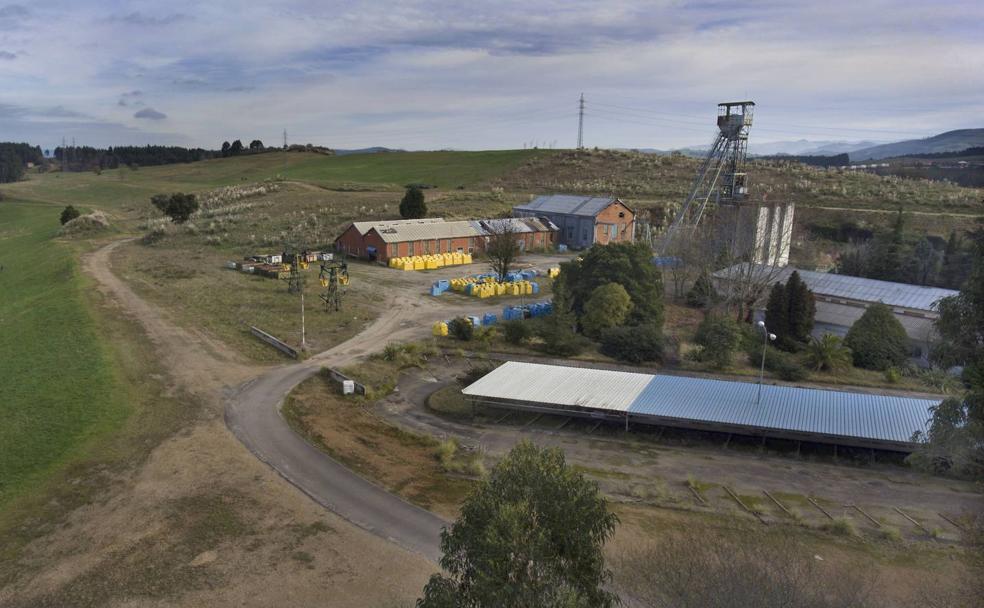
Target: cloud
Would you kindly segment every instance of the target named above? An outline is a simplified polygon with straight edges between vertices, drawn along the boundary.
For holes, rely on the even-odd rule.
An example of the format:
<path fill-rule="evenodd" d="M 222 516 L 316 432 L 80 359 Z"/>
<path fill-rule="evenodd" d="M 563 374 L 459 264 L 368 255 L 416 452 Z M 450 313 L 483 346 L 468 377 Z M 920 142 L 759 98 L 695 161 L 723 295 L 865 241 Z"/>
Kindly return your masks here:
<path fill-rule="evenodd" d="M 140 110 L 133 114 L 134 118 L 153 120 L 162 120 L 167 118 L 167 115 L 152 108 L 148 107 Z"/>
<path fill-rule="evenodd" d="M 0 31 L 10 31 L 18 29 L 25 21 L 31 17 L 32 13 L 27 7 L 17 4 L 11 4 L 0 6 Z"/>
<path fill-rule="evenodd" d="M 138 99 L 143 96 L 143 92 L 140 90 L 133 90 L 131 91 L 122 93 L 119 97 L 117 105 L 122 107 L 126 107 L 132 104 L 139 106 L 144 104 Z"/>
<path fill-rule="evenodd" d="M 0 60 L 4 60 L 11 61 L 17 59 L 17 54 L 11 52 L 0 50 Z"/>
<path fill-rule="evenodd" d="M 191 19 L 188 15 L 177 13 L 160 16 L 149 15 L 139 12 L 132 12 L 127 14 L 111 17 L 110 21 L 136 26 L 145 27 L 159 27 L 169 25 L 186 20 Z"/>

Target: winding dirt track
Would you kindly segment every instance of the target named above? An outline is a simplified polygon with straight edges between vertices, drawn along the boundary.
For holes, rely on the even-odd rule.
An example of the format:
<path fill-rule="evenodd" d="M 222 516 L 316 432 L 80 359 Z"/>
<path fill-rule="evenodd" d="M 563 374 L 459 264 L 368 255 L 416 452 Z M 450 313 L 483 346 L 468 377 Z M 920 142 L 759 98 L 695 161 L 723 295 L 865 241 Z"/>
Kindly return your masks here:
<path fill-rule="evenodd" d="M 385 313 L 355 337 L 305 361 L 271 368 L 252 365 L 201 333 L 180 328 L 166 318 L 157 308 L 145 301 L 111 271 L 110 257 L 113 251 L 127 240 L 112 242 L 83 258 L 84 269 L 119 306 L 142 323 L 162 359 L 183 362 L 174 366 L 184 385 L 191 387 L 238 385 L 226 401 L 225 418 L 227 426 L 254 455 L 318 503 L 353 523 L 404 548 L 436 561 L 439 557 L 439 537 L 445 521 L 366 480 L 317 449 L 292 430 L 279 412 L 284 398 L 296 385 L 313 375 L 323 366 L 342 366 L 351 364 L 361 356 L 377 351 L 390 341 L 417 337 L 427 333 L 430 321 L 419 314 L 419 301 L 408 295 L 392 296 Z M 443 319 L 448 310 L 433 310 L 430 316 Z M 189 349 L 200 354 L 189 361 Z"/>

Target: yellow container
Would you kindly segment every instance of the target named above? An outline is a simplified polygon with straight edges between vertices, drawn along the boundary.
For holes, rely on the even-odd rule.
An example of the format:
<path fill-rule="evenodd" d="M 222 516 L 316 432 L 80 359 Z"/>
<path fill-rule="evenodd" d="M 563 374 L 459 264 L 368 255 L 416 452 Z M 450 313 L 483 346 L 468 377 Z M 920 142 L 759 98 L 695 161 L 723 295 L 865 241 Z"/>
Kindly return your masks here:
<path fill-rule="evenodd" d="M 431 270 L 439 268 L 437 262 L 434 258 L 428 257 L 425 261 L 425 269 Z"/>
<path fill-rule="evenodd" d="M 526 296 L 527 295 L 532 295 L 532 284 L 529 282 L 524 282 L 524 287 Z"/>
<path fill-rule="evenodd" d="M 395 268 L 397 266 L 397 262 L 398 258 L 390 258 L 388 262 L 388 266 L 391 268 Z"/>
<path fill-rule="evenodd" d="M 454 264 L 453 257 L 454 256 L 450 253 L 445 253 L 441 255 L 442 259 L 442 261 L 445 266 Z"/>
<path fill-rule="evenodd" d="M 432 332 L 434 336 L 448 336 L 448 328 L 447 323 L 443 322 L 437 322 L 433 325 Z"/>
<path fill-rule="evenodd" d="M 455 265 L 459 265 L 463 263 L 462 261 L 463 257 L 461 253 L 456 252 L 452 254 L 452 264 Z"/>
<path fill-rule="evenodd" d="M 404 258 L 402 261 L 402 269 L 405 271 L 414 271 L 414 263 L 408 258 Z"/>
<path fill-rule="evenodd" d="M 502 283 L 498 283 L 496 287 L 496 291 L 498 296 L 501 296 L 506 294 L 506 285 Z"/>
<path fill-rule="evenodd" d="M 423 258 L 419 256 L 413 256 L 413 270 L 425 270 L 426 264 Z"/>
<path fill-rule="evenodd" d="M 471 264 L 472 262 L 472 255 L 468 253 L 463 253 L 462 256 L 462 264 Z"/>

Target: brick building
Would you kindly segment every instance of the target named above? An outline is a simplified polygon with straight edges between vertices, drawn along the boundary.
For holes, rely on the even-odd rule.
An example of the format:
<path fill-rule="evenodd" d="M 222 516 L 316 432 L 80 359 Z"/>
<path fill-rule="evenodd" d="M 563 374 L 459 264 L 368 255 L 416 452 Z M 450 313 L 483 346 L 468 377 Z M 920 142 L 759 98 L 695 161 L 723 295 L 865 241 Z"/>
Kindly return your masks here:
<path fill-rule="evenodd" d="M 576 249 L 588 248 L 596 243 L 604 244 L 634 240 L 634 219 L 635 213 L 617 198 L 611 197 L 590 197 L 571 195 L 547 195 L 538 197 L 527 203 L 513 207 L 513 217 L 534 217 L 545 218 L 558 227 L 557 242 Z"/>
<path fill-rule="evenodd" d="M 335 240 L 336 250 L 344 252 L 350 256 L 385 262 L 394 257 L 457 252 L 474 253 L 484 250 L 488 235 L 497 229 L 500 222 L 508 222 L 510 231 L 516 234 L 521 251 L 552 248 L 556 241 L 557 227 L 548 220 L 541 218 L 510 218 L 489 220 L 447 221 L 441 218 L 427 218 L 416 220 L 392 220 L 372 222 L 355 222 Z"/>

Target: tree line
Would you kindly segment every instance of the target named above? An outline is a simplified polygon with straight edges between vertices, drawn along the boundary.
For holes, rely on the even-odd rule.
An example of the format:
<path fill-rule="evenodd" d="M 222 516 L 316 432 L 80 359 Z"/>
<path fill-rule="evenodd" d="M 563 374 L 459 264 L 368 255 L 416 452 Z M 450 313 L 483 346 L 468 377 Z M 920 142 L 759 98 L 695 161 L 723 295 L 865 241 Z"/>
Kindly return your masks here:
<path fill-rule="evenodd" d="M 10 183 L 20 180 L 23 176 L 28 163 L 43 164 L 44 156 L 40 147 L 25 143 L 5 142 L 0 142 L 0 183 Z"/>
<path fill-rule="evenodd" d="M 926 286 L 932 286 L 958 290 L 970 274 L 975 248 L 972 240 L 954 230 L 946 240 L 913 234 L 909 229 L 907 216 L 899 210 L 891 228 L 887 230 L 876 231 L 872 237 L 856 244 L 840 256 L 834 271 L 839 274 Z"/>
<path fill-rule="evenodd" d="M 176 146 L 147 145 L 149 146 L 117 146 L 103 149 L 87 146 L 76 146 L 56 147 L 53 152 L 53 156 L 59 163 L 62 169 L 68 171 L 87 171 L 118 168 L 124 165 L 133 168 L 144 166 L 153 166 L 193 162 L 215 157 L 216 152 L 199 148 L 188 148 Z"/>
<path fill-rule="evenodd" d="M 813 166 L 824 167 L 824 168 L 846 166 L 850 164 L 849 154 L 845 153 L 834 155 L 783 155 L 757 156 L 756 160 L 795 162 Z"/>

